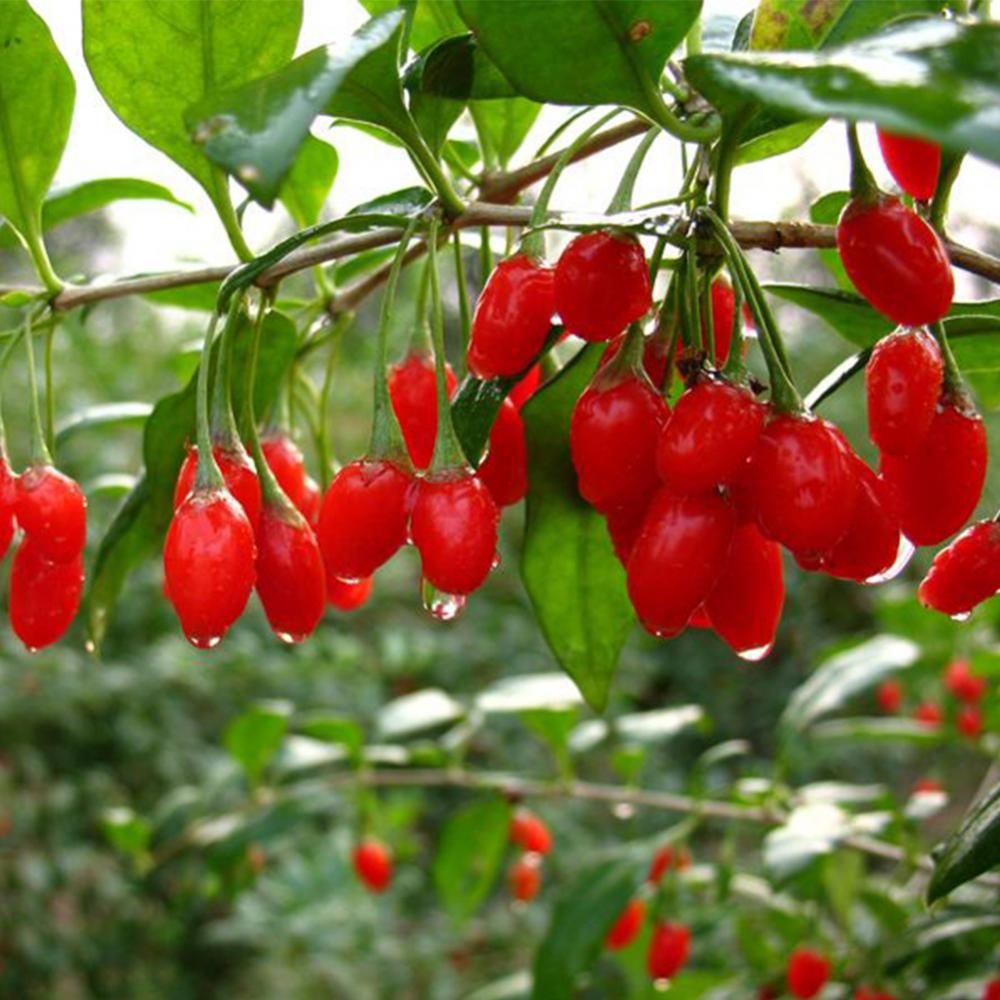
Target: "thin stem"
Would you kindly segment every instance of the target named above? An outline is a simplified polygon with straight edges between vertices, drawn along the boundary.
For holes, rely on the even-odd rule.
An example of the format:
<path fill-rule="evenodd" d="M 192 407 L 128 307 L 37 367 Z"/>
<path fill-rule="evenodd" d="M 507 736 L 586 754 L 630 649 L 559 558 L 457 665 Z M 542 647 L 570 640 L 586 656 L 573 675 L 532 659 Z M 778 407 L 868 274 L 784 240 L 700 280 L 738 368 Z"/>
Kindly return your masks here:
<path fill-rule="evenodd" d="M 877 184 L 866 163 L 859 143 L 856 124 L 848 121 L 846 125 L 851 168 L 850 179 L 850 191 L 853 198 L 857 198 L 868 204 L 878 199 L 880 193 Z"/>
<path fill-rule="evenodd" d="M 339 317 L 329 338 L 330 345 L 320 392 L 318 407 L 319 433 L 317 445 L 321 485 L 324 490 L 333 477 L 337 461 L 330 443 L 328 415 L 333 379 L 343 335 L 354 321 L 354 313 L 345 313 Z"/>
<path fill-rule="evenodd" d="M 46 330 L 44 336 L 44 362 L 46 413 L 45 433 L 47 446 L 50 453 L 54 453 L 55 427 L 55 404 L 53 366 L 53 346 L 55 326 L 53 323 Z"/>
<path fill-rule="evenodd" d="M 224 480 L 213 455 L 208 405 L 210 373 L 214 335 L 220 316 L 213 311 L 206 334 L 200 357 L 196 393 L 196 431 L 198 454 L 195 488 L 200 491 L 219 490 L 224 488 Z M 230 311 L 240 309 L 243 296 L 239 294 L 233 296 L 230 306 Z"/>
<path fill-rule="evenodd" d="M 401 136 L 413 161 L 435 191 L 447 215 L 451 218 L 457 218 L 465 211 L 465 203 L 454 189 L 438 161 L 429 148 L 417 129 L 408 127 Z"/>
<path fill-rule="evenodd" d="M 943 236 L 945 232 L 945 222 L 952 188 L 960 170 L 964 156 L 960 153 L 942 152 L 942 167 L 937 187 L 930 206 L 929 221 L 936 231 Z"/>
<path fill-rule="evenodd" d="M 650 149 L 660 134 L 656 130 L 652 130 L 641 139 L 628 164 L 619 185 L 608 207 L 607 214 L 614 214 L 631 211 L 635 184 L 643 163 Z"/>
<path fill-rule="evenodd" d="M 214 205 L 232 246 L 241 262 L 247 262 L 254 259 L 254 254 L 246 242 L 230 196 L 228 181 L 223 171 L 217 167 L 213 167 L 211 172 L 212 188 L 209 193 Z"/>
<path fill-rule="evenodd" d="M 459 309 L 461 353 L 459 368 L 459 377 L 465 376 L 466 356 L 470 338 L 471 318 L 471 310 L 461 243 L 460 234 L 456 231 L 453 235 L 453 246 Z"/>
<path fill-rule="evenodd" d="M 38 388 L 34 357 L 32 324 L 33 316 L 29 310 L 25 318 L 24 338 L 26 347 L 28 366 L 31 415 L 31 465 L 52 465 L 52 459 L 46 444 L 46 437 L 43 431 L 42 421 L 38 396 Z"/>
<path fill-rule="evenodd" d="M 230 309 L 220 337 L 217 353 L 215 378 L 211 396 L 210 425 L 213 443 L 227 450 L 238 450 L 242 447 L 232 406 L 231 363 L 234 337 L 242 316 L 242 309 Z M 249 404 L 245 402 L 245 407 L 249 410 Z"/>
<path fill-rule="evenodd" d="M 493 269 L 493 259 L 492 248 L 490 244 L 490 229 L 484 225 L 480 230 L 479 262 L 480 270 L 480 287 L 482 288 L 486 283 Z"/>
<path fill-rule="evenodd" d="M 728 219 L 732 171 L 734 167 L 735 156 L 739 146 L 739 140 L 742 132 L 743 120 L 742 115 L 734 120 L 727 120 L 723 125 L 723 129 L 716 150 L 716 161 L 712 199 L 712 207 L 724 222 Z"/>
<path fill-rule="evenodd" d="M 947 396 L 956 400 L 964 400 L 967 396 L 967 391 L 959 367 L 955 358 L 943 323 L 939 321 L 930 325 L 931 332 L 937 341 L 944 361 L 944 391 Z"/>

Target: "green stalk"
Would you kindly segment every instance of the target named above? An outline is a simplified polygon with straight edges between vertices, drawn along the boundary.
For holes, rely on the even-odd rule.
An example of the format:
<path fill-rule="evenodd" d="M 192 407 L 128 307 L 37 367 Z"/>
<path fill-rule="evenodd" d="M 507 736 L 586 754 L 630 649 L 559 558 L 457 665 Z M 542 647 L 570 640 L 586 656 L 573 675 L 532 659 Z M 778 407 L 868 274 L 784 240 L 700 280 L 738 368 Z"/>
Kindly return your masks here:
<path fill-rule="evenodd" d="M 355 318 L 353 313 L 344 313 L 337 317 L 330 339 L 330 347 L 324 371 L 324 377 L 320 392 L 319 405 L 319 423 L 320 431 L 317 443 L 318 456 L 320 467 L 321 486 L 325 489 L 333 477 L 336 459 L 330 444 L 328 419 L 327 418 L 333 379 L 343 334 L 347 331 Z"/>
<path fill-rule="evenodd" d="M 25 341 L 27 354 L 31 413 L 31 465 L 52 465 L 52 458 L 46 443 L 46 438 L 43 428 L 38 396 L 38 389 L 34 357 L 32 324 L 33 318 L 29 311 L 25 319 Z"/>
<path fill-rule="evenodd" d="M 744 357 L 744 331 L 742 319 L 742 308 L 745 301 L 741 285 L 737 282 L 734 286 L 734 308 L 729 355 L 722 372 L 725 378 L 734 383 L 741 384 L 746 384 L 748 380 L 748 374 Z"/>
<path fill-rule="evenodd" d="M 880 190 L 864 159 L 858 137 L 856 124 L 849 121 L 846 125 L 851 167 L 850 178 L 850 191 L 852 198 L 856 198 L 867 204 L 875 203 L 880 196 Z"/>
<path fill-rule="evenodd" d="M 951 347 L 944 325 L 940 320 L 930 325 L 931 332 L 937 341 L 944 361 L 944 373 L 943 386 L 945 395 L 950 398 L 962 402 L 968 401 L 968 391 Z"/>
<path fill-rule="evenodd" d="M 480 287 L 484 286 L 490 275 L 493 269 L 493 258 L 492 249 L 490 243 L 490 231 L 488 227 L 482 227 L 480 230 L 480 244 L 479 253 L 480 275 Z"/>
<path fill-rule="evenodd" d="M 54 453 L 55 427 L 55 405 L 53 369 L 53 347 L 55 324 L 48 326 L 44 336 L 44 367 L 45 383 L 46 417 L 45 427 L 46 443 L 50 453 Z"/>
<path fill-rule="evenodd" d="M 660 134 L 657 130 L 651 129 L 642 138 L 635 150 L 624 172 L 618 187 L 607 209 L 607 214 L 612 215 L 631 210 L 635 184 L 643 163 L 651 147 Z"/>
<path fill-rule="evenodd" d="M 213 455 L 209 415 L 209 380 L 214 334 L 220 318 L 218 313 L 213 312 L 206 334 L 200 358 L 196 392 L 196 435 L 198 454 L 195 489 L 200 492 L 223 489 L 225 485 L 222 475 Z"/>
<path fill-rule="evenodd" d="M 701 327 L 704 336 L 707 366 L 712 369 L 716 369 L 716 342 L 711 294 L 712 288 L 712 280 L 710 274 L 704 273 L 700 300 L 701 308 Z"/>
<path fill-rule="evenodd" d="M 739 147 L 739 140 L 742 133 L 743 119 L 742 115 L 735 120 L 725 121 L 717 147 L 713 189 L 712 194 L 712 205 L 715 211 L 724 221 L 728 219 L 731 184 L 731 179 L 735 157 Z"/>
<path fill-rule="evenodd" d="M 447 216 L 452 219 L 460 216 L 465 210 L 465 203 L 455 190 L 443 170 L 439 162 L 430 149 L 417 129 L 408 124 L 406 128 L 397 133 L 404 142 L 412 160 L 436 193 Z"/>
<path fill-rule="evenodd" d="M 466 357 L 470 338 L 471 320 L 471 310 L 459 231 L 453 233 L 453 245 L 460 320 L 461 354 L 459 378 L 465 375 Z"/>
<path fill-rule="evenodd" d="M 231 198 L 227 178 L 222 170 L 213 166 L 211 173 L 211 187 L 208 192 L 232 246 L 241 262 L 247 262 L 254 259 L 254 255 L 245 240 Z"/>
<path fill-rule="evenodd" d="M 945 232 L 945 219 L 947 214 L 951 191 L 962 164 L 964 154 L 948 152 L 942 152 L 942 167 L 937 187 L 930 206 L 929 221 L 938 233 L 944 236 Z"/>
<path fill-rule="evenodd" d="M 226 450 L 240 450 L 242 445 L 233 410 L 231 378 L 233 340 L 240 321 L 244 296 L 238 292 L 231 301 L 223 331 L 220 335 L 216 361 L 216 373 L 211 395 L 210 426 L 213 442 Z M 244 405 L 249 409 L 249 401 Z"/>
<path fill-rule="evenodd" d="M 8 362 L 15 348 L 19 346 L 20 339 L 25 335 L 23 326 L 16 334 L 11 337 L 10 341 L 6 346 L 0 359 L 0 379 L 5 372 Z M 0 392 L 0 459 L 7 461 L 7 450 L 5 424 L 3 415 L 2 394 Z"/>

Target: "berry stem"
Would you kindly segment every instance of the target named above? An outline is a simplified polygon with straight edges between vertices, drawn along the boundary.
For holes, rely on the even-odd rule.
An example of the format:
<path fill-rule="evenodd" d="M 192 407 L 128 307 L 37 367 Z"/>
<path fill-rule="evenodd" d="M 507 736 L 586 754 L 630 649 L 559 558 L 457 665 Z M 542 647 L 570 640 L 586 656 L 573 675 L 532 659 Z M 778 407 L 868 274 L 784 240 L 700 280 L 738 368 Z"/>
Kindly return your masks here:
<path fill-rule="evenodd" d="M 224 479 L 213 456 L 208 404 L 210 369 L 214 336 L 220 317 L 217 312 L 213 312 L 205 337 L 199 364 L 196 393 L 196 432 L 198 452 L 195 487 L 199 491 L 219 490 L 224 488 Z M 242 300 L 242 295 L 234 295 L 229 307 L 230 311 L 239 310 Z"/>
<path fill-rule="evenodd" d="M 221 445 L 224 449 L 237 449 L 241 444 L 232 405 L 231 372 L 231 361 L 234 337 L 242 317 L 242 309 L 230 309 L 220 337 L 217 352 L 214 383 L 212 387 L 210 415 L 210 426 L 213 443 Z M 245 407 L 249 419 L 251 406 L 251 402 L 248 396 Z"/>
<path fill-rule="evenodd" d="M 44 435 L 38 396 L 38 388 L 34 357 L 32 324 L 34 318 L 29 310 L 25 318 L 24 337 L 27 354 L 31 413 L 31 465 L 49 465 L 53 462 Z"/>
<path fill-rule="evenodd" d="M 706 356 L 706 362 L 709 367 L 714 369 L 716 365 L 716 337 L 714 323 L 714 314 L 712 306 L 712 274 L 705 272 L 703 276 L 701 295 L 701 322 L 704 333 Z"/>
<path fill-rule="evenodd" d="M 613 215 L 631 210 L 635 185 L 640 171 L 647 154 L 655 141 L 661 133 L 655 129 L 651 129 L 642 138 L 636 148 L 625 170 L 620 183 L 609 204 L 606 214 Z"/>
<path fill-rule="evenodd" d="M 470 338 L 471 318 L 471 311 L 462 249 L 460 237 L 460 233 L 456 230 L 453 235 L 453 246 L 458 297 L 460 322 L 461 349 L 460 356 L 460 377 L 465 374 L 466 357 Z"/>
<path fill-rule="evenodd" d="M 952 188 L 960 170 L 963 159 L 963 154 L 943 151 L 941 170 L 936 191 L 930 204 L 929 219 L 930 223 L 941 236 L 945 237 L 945 222 Z"/>
<path fill-rule="evenodd" d="M 728 219 L 731 184 L 731 177 L 745 118 L 745 110 L 735 118 L 724 121 L 722 131 L 716 149 L 716 162 L 712 195 L 712 205 L 717 214 L 724 220 Z"/>
<path fill-rule="evenodd" d="M 877 201 L 880 195 L 880 191 L 877 184 L 866 163 L 860 145 L 856 124 L 848 121 L 846 125 L 850 162 L 850 191 L 852 198 L 859 199 L 866 204 L 871 204 Z"/>
<path fill-rule="evenodd" d="M 53 346 L 55 327 L 54 322 L 45 330 L 44 339 L 44 368 L 46 408 L 45 421 L 45 429 L 46 443 L 50 453 L 54 453 L 55 429 L 55 400 L 53 388 L 54 383 L 53 372 Z"/>
<path fill-rule="evenodd" d="M 317 447 L 320 470 L 321 486 L 325 490 L 334 475 L 336 464 L 336 457 L 331 446 L 328 421 L 327 417 L 334 373 L 336 369 L 342 338 L 353 322 L 355 317 L 353 313 L 345 313 L 338 316 L 331 331 L 328 354 L 324 372 L 324 377 L 320 392 L 318 409 L 319 433 L 317 440 Z"/>
<path fill-rule="evenodd" d="M 950 342 L 943 323 L 939 321 L 930 325 L 931 331 L 940 348 L 944 364 L 943 390 L 946 397 L 958 401 L 967 401 L 968 393 L 964 381 L 950 345 Z"/>

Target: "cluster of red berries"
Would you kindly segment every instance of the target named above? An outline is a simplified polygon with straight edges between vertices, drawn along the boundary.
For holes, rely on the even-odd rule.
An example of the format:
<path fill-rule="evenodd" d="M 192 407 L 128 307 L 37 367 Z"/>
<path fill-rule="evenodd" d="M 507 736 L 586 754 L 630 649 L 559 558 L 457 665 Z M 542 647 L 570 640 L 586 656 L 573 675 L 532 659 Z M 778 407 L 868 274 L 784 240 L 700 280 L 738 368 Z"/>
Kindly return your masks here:
<path fill-rule="evenodd" d="M 987 682 L 985 678 L 974 673 L 968 661 L 959 659 L 950 662 L 945 668 L 942 677 L 945 688 L 958 703 L 954 715 L 955 726 L 959 733 L 970 739 L 979 739 L 983 730 L 983 715 L 979 704 L 986 690 Z M 897 680 L 887 680 L 880 685 L 875 694 L 879 707 L 885 714 L 894 714 L 900 711 L 904 697 L 904 686 Z M 913 717 L 929 728 L 939 728 L 945 721 L 945 711 L 937 701 L 923 700 L 913 709 Z"/>
<path fill-rule="evenodd" d="M 534 899 L 541 888 L 544 858 L 552 849 L 552 835 L 544 821 L 534 813 L 524 808 L 518 808 L 512 816 L 509 831 L 509 839 L 521 852 L 511 865 L 508 872 L 508 887 L 513 899 L 520 903 L 527 903 Z"/>

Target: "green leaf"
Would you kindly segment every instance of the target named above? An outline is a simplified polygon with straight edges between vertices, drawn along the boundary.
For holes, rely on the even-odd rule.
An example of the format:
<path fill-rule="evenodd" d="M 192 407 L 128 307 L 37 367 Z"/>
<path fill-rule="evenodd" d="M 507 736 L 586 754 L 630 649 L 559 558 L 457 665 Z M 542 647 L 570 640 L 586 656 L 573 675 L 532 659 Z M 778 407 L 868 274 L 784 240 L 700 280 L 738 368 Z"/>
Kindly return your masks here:
<path fill-rule="evenodd" d="M 451 724 L 464 717 L 465 711 L 461 704 L 439 688 L 428 688 L 398 698 L 385 704 L 378 713 L 377 729 L 380 736 L 389 739 L 397 739 Z"/>
<path fill-rule="evenodd" d="M 818 723 L 810 730 L 810 739 L 828 742 L 844 742 L 850 744 L 862 742 L 899 743 L 928 746 L 941 743 L 943 735 L 938 728 L 925 725 L 914 719 L 900 718 L 863 717 L 831 720 Z"/>
<path fill-rule="evenodd" d="M 184 120 L 185 110 L 216 90 L 232 88 L 284 66 L 293 55 L 301 22 L 301 0 L 275 0 L 265 3 L 224 0 L 83 0 L 84 55 L 91 73 L 104 99 L 124 124 L 191 174 L 219 206 L 224 196 L 211 164 L 191 139 Z"/>
<path fill-rule="evenodd" d="M 571 11 L 562 3 L 538 3 L 531 0 L 508 0 L 501 4 L 485 0 L 457 0 L 458 11 L 492 62 L 521 95 L 543 103 L 579 105 L 624 105 L 648 114 L 656 121 L 664 107 L 658 84 L 667 59 L 685 36 L 701 10 L 701 0 L 672 0 L 671 4 L 648 0 L 613 2 L 606 0 L 576 0 Z"/>
<path fill-rule="evenodd" d="M 59 447 L 68 439 L 78 432 L 95 428 L 118 427 L 135 427 L 143 425 L 152 412 L 152 408 L 149 404 L 140 402 L 121 402 L 123 403 L 100 404 L 88 407 L 71 415 L 59 424 L 56 431 L 56 443 Z"/>
<path fill-rule="evenodd" d="M 482 142 L 489 147 L 500 166 L 505 168 L 524 141 L 541 110 L 541 104 L 522 98 L 475 102 L 469 108 Z"/>
<path fill-rule="evenodd" d="M 836 225 L 844 207 L 851 197 L 848 191 L 835 191 L 821 197 L 810 206 L 810 221 L 820 224 Z M 838 286 L 846 291 L 855 292 L 854 286 L 847 274 L 837 250 L 826 248 L 817 251 L 820 258 L 832 274 Z"/>
<path fill-rule="evenodd" d="M 870 121 L 893 130 L 922 137 L 958 151 L 966 150 L 1000 162 L 1000 131 L 991 126 L 993 112 L 1000 98 L 1000 79 L 996 74 L 995 55 L 1000 45 L 1000 25 L 986 22 L 962 25 L 937 17 L 908 22 L 822 53 L 745 53 L 693 55 L 684 62 L 690 83 L 720 109 L 734 108 L 749 100 L 780 111 L 809 118 L 840 118 Z"/>
<path fill-rule="evenodd" d="M 150 843 L 152 831 L 149 822 L 128 807 L 116 807 L 105 810 L 101 817 L 101 827 L 108 841 L 118 850 L 137 858 L 143 857 L 146 853 Z"/>
<path fill-rule="evenodd" d="M 202 283 L 144 293 L 143 297 L 149 301 L 161 305 L 190 310 L 211 312 L 215 310 L 220 285 L 219 281 Z"/>
<path fill-rule="evenodd" d="M 939 947 L 951 949 L 960 938 L 979 936 L 984 952 L 1000 939 L 1000 915 L 993 913 L 964 912 L 959 910 L 946 913 L 911 926 L 896 944 L 886 963 L 886 971 L 891 974 L 913 961 L 926 960 L 929 952 Z"/>
<path fill-rule="evenodd" d="M 529 487 L 527 497 L 525 535 L 521 561 L 521 575 L 546 640 L 563 669 L 574 679 L 587 702 L 598 712 L 605 708 L 621 648 L 635 618 L 626 590 L 624 571 L 614 553 L 603 518 L 579 496 L 567 439 L 572 409 L 596 369 L 603 347 L 593 344 L 579 353 L 559 374 L 536 393 L 523 410 L 528 448 Z"/>
<path fill-rule="evenodd" d="M 271 207 L 317 115 L 324 114 L 358 120 L 386 128 L 405 140 L 413 134 L 413 124 L 403 103 L 397 63 L 405 17 L 400 9 L 369 20 L 351 38 L 347 45 L 334 45 L 313 49 L 272 73 L 231 89 L 216 88 L 186 109 L 184 116 L 193 141 L 199 145 L 207 157 L 237 179 L 260 204 Z"/>
<path fill-rule="evenodd" d="M 627 714 L 618 717 L 613 721 L 613 731 L 624 744 L 653 744 L 671 739 L 683 731 L 701 722 L 705 717 L 704 709 L 697 705 L 685 705 Z M 585 722 L 578 726 L 572 736 L 570 744 L 574 751 L 583 752 L 595 746 L 611 733 L 612 726 L 602 718 Z"/>
<path fill-rule="evenodd" d="M 933 902 L 996 865 L 1000 863 L 1000 784 L 997 784 L 972 807 L 950 838 L 935 853 L 935 868 L 927 892 L 928 902 Z"/>
<path fill-rule="evenodd" d="M 10 0 L 0 4 L 0 185 L 0 215 L 27 240 L 37 239 L 41 225 L 41 206 L 59 164 L 69 132 L 75 97 L 75 84 L 68 66 L 57 48 L 45 23 L 24 0 Z M 8 239 L 11 233 L 0 231 Z"/>
<path fill-rule="evenodd" d="M 735 164 L 740 165 L 755 162 L 791 151 L 803 145 L 822 125 L 823 121 L 807 120 L 776 129 L 769 129 L 742 142 L 735 157 Z"/>
<path fill-rule="evenodd" d="M 250 785 L 256 785 L 266 767 L 277 751 L 286 733 L 291 709 L 288 704 L 271 702 L 254 707 L 230 723 L 225 732 L 223 741 L 227 750 L 243 769 Z"/>
<path fill-rule="evenodd" d="M 483 714 L 496 714 L 519 713 L 536 710 L 546 710 L 575 708 L 581 704 L 580 690 L 562 673 L 534 673 L 499 679 L 482 691 L 476 698 L 476 706 Z"/>
<path fill-rule="evenodd" d="M 511 809 L 506 801 L 497 795 L 468 804 L 450 816 L 441 832 L 432 868 L 432 876 L 436 890 L 444 907 L 456 922 L 465 922 L 478 910 L 493 886 L 507 845 Z"/>
<path fill-rule="evenodd" d="M 308 134 L 299 150 L 298 155 L 279 192 L 279 198 L 294 220 L 300 227 L 311 226 L 318 222 L 324 204 L 336 176 L 339 160 L 335 147 Z"/>
<path fill-rule="evenodd" d="M 517 92 L 484 53 L 472 33 L 442 38 L 420 53 L 408 67 L 404 80 L 405 87 L 413 93 L 420 93 L 460 101 L 515 97 Z"/>
<path fill-rule="evenodd" d="M 359 753 L 364 743 L 364 735 L 360 726 L 350 718 L 321 712 L 315 712 L 301 719 L 296 727 L 301 733 L 314 739 L 345 746 L 351 755 Z"/>
<path fill-rule="evenodd" d="M 842 839 L 851 832 L 850 815 L 834 805 L 827 803 L 812 803 L 799 806 L 792 810 L 784 824 L 769 832 L 764 839 L 763 858 L 765 866 L 774 878 L 785 879 L 805 868 L 817 858 L 831 853 Z"/>

